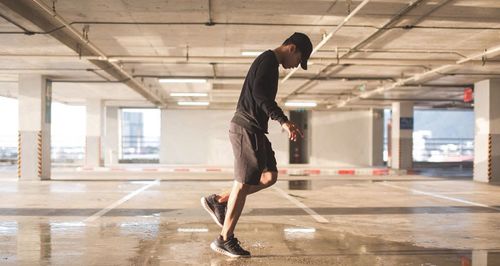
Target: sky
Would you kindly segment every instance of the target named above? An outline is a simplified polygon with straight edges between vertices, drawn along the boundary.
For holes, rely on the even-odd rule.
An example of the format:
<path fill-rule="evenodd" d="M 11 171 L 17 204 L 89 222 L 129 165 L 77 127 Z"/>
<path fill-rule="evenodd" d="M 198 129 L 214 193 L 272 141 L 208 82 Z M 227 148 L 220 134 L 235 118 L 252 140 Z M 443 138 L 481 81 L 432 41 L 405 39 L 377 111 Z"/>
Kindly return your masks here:
<path fill-rule="evenodd" d="M 13 146 L 17 146 L 18 124 L 17 100 L 9 98 L 4 97 L 0 97 L 0 147 L 7 146 L 12 146 L 10 143 L 14 144 Z"/>
<path fill-rule="evenodd" d="M 144 129 L 143 133 L 145 137 L 159 137 L 161 128 L 160 129 L 161 123 L 161 113 L 160 109 L 144 108 L 136 109 L 128 108 L 126 109 L 121 109 L 125 112 L 142 112 L 143 114 L 143 125 Z"/>
<path fill-rule="evenodd" d="M 86 108 L 82 105 L 69 105 L 52 101 L 52 108 L 51 141 L 53 146 L 85 146 L 86 124 Z M 0 96 L 0 146 L 9 146 L 13 147 L 17 146 L 18 126 L 18 106 L 17 99 L 8 98 Z M 124 109 L 124 111 L 131 112 L 143 112 L 144 132 L 144 137 L 159 137 L 160 133 L 160 109 Z"/>
<path fill-rule="evenodd" d="M 470 110 L 414 110 L 414 132 L 421 131 L 428 131 L 432 132 L 432 138 L 460 138 L 467 139 L 474 138 L 474 130 L 475 126 L 474 117 L 474 111 Z M 387 125 L 390 115 L 390 109 L 384 109 L 384 125 Z M 385 126 L 384 131 L 384 137 L 387 137 L 387 129 Z"/>

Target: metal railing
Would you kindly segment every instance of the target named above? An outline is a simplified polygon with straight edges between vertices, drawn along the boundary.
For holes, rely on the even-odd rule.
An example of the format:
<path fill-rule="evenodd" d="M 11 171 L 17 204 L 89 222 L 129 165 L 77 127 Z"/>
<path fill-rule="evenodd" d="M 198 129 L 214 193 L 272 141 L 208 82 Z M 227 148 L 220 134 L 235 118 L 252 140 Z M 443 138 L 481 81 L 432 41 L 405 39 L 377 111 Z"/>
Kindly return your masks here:
<path fill-rule="evenodd" d="M 413 139 L 413 161 L 418 162 L 455 162 L 472 161 L 474 154 L 474 138 L 427 138 Z M 384 160 L 387 160 L 387 139 L 384 142 Z"/>
<path fill-rule="evenodd" d="M 474 152 L 474 139 L 470 138 L 424 138 L 419 141 L 413 143 L 413 153 L 414 161 L 429 162 L 452 162 L 469 161 L 473 160 Z"/>
<path fill-rule="evenodd" d="M 122 140 L 121 144 L 122 150 L 121 159 L 159 159 L 160 141 L 160 137 L 146 137 L 140 136 L 142 137 L 132 136 L 122 136 Z"/>
<path fill-rule="evenodd" d="M 474 152 L 474 140 L 471 138 L 424 138 L 413 141 L 413 157 L 415 162 L 456 162 L 469 161 L 473 160 Z M 160 141 L 159 137 L 144 137 L 122 136 L 122 159 L 159 159 L 159 154 Z M 58 144 L 53 142 L 51 149 L 52 162 L 71 163 L 79 163 L 83 162 L 85 154 L 85 146 L 67 146 Z M 17 144 L 9 143 L 0 139 L 0 162 L 5 162 L 15 164 L 17 161 Z M 387 140 L 384 141 L 384 160 L 387 160 Z"/>
<path fill-rule="evenodd" d="M 52 162 L 57 163 L 74 163 L 81 164 L 84 162 L 85 156 L 85 147 L 83 146 L 54 146 L 54 144 L 51 148 L 51 156 Z"/>

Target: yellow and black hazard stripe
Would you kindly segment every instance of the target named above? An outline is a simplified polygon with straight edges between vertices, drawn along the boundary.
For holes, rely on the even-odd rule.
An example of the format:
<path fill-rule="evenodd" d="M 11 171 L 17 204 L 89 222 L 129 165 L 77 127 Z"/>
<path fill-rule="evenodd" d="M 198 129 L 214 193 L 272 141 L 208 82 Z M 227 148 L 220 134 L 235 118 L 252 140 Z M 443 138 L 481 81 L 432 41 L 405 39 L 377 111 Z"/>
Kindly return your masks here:
<path fill-rule="evenodd" d="M 492 134 L 489 134 L 488 137 L 488 180 L 491 181 L 492 177 L 492 163 L 493 159 L 492 152 L 493 147 Z"/>
<path fill-rule="evenodd" d="M 21 178 L 21 146 L 21 133 L 22 132 L 18 131 L 18 151 L 17 164 L 18 170 L 17 168 L 18 178 Z"/>
<path fill-rule="evenodd" d="M 42 133 L 40 130 L 37 134 L 37 140 L 38 164 L 38 177 L 41 177 L 42 175 Z"/>

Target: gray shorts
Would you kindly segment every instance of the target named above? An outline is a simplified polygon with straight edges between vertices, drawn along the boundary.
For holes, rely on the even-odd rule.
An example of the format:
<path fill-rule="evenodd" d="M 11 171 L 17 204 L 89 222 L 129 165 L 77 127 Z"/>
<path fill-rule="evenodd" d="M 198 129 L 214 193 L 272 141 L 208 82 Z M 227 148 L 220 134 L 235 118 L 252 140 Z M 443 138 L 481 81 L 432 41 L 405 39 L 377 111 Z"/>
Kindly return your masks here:
<path fill-rule="evenodd" d="M 234 123 L 230 123 L 229 136 L 231 142 L 235 160 L 234 161 L 234 168 L 235 180 L 243 184 L 258 185 L 260 181 L 261 174 L 265 171 L 277 172 L 275 154 L 267 137 L 264 133 L 253 133 Z"/>

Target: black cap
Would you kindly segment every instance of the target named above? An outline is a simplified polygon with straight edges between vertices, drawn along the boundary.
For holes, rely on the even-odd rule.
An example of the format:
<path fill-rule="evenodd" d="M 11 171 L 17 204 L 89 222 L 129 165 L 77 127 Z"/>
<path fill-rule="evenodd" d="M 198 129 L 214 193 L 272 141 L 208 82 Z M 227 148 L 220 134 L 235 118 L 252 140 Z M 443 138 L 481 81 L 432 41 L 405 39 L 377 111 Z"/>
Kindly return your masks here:
<path fill-rule="evenodd" d="M 285 40 L 284 44 L 289 44 L 291 43 L 296 45 L 296 46 L 300 51 L 302 56 L 301 61 L 301 67 L 305 70 L 307 70 L 307 62 L 309 58 L 312 51 L 312 44 L 309 38 L 306 34 L 297 32 L 296 32 L 290 36 L 287 40 Z"/>

